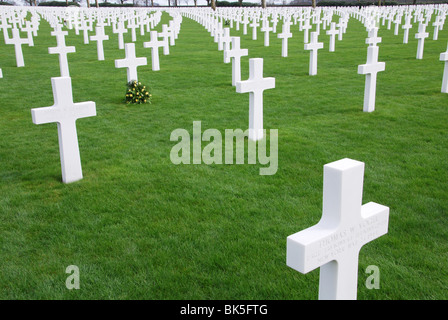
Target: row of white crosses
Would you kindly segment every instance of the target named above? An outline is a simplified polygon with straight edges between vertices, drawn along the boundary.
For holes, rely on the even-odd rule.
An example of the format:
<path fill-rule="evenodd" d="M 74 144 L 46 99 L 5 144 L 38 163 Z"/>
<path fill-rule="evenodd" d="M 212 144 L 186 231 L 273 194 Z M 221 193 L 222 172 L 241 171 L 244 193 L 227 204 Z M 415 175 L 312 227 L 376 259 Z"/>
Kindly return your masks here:
<path fill-rule="evenodd" d="M 305 273 L 320 267 L 319 299 L 356 299 L 356 291 L 359 251 L 363 245 L 387 232 L 388 224 L 389 208 L 375 203 L 362 204 L 362 194 L 364 163 L 349 159 L 344 159 L 324 166 L 323 212 L 321 221 L 315 226 L 287 238 L 287 265 L 301 272 Z M 67 77 L 52 78 L 54 103 L 52 107 L 32 109 L 33 122 L 37 124 L 53 122 L 57 122 L 61 156 L 61 163 L 64 182 L 73 182 L 82 178 L 82 173 L 75 124 L 76 119 L 96 115 L 95 104 L 91 102 L 73 103 L 71 79 Z M 262 138 L 260 131 L 263 127 L 263 91 L 275 87 L 275 78 L 263 78 L 263 58 L 249 59 L 249 79 L 245 81 L 238 80 L 237 72 L 232 73 L 232 83 L 238 92 L 250 94 L 249 117 L 250 139 L 257 140 Z M 358 67 L 359 73 L 366 74 L 366 96 L 375 98 L 376 73 L 384 70 L 385 64 L 378 61 L 378 45 L 381 39 L 377 37 L 377 29 L 373 28 L 369 30 L 367 63 Z M 217 38 L 223 49 L 225 60 L 232 59 L 236 69 L 236 60 L 248 54 L 240 47 L 239 38 L 231 37 L 232 48 L 225 49 L 230 32 L 224 32 Z M 141 65 L 144 61 L 135 57 L 135 46 L 131 43 L 125 45 L 126 59 L 132 62 L 127 65 L 128 70 Z M 311 32 L 311 41 L 305 43 L 310 51 L 310 58 L 321 47 L 317 40 L 318 30 Z M 448 50 L 439 57 L 444 63 L 447 71 Z M 55 27 L 54 36 L 63 38 L 62 33 Z M 66 47 L 63 43 L 57 38 L 58 47 Z M 69 52 L 60 50 L 60 56 Z M 419 30 L 419 34 L 425 34 L 425 30 Z M 444 77 L 444 85 L 446 91 L 447 82 Z M 394 20 L 398 26 L 398 17 Z M 370 112 L 370 103 L 366 111 Z M 255 14 L 252 19 L 257 19 Z M 425 25 L 422 21 L 419 25 Z M 315 63 L 310 63 L 310 67 Z"/>
<path fill-rule="evenodd" d="M 83 178 L 76 126 L 76 120 L 82 118 L 96 116 L 96 107 L 95 103 L 90 101 L 78 103 L 73 102 L 72 87 L 72 83 L 69 73 L 67 57 L 67 53 L 75 52 L 75 48 L 65 46 L 65 36 L 69 33 L 66 31 L 62 31 L 62 25 L 56 24 L 55 29 L 51 34 L 57 38 L 57 47 L 49 48 L 49 54 L 59 54 L 59 60 L 61 73 L 61 77 L 51 78 L 54 100 L 53 107 L 35 108 L 31 110 L 32 120 L 35 124 L 57 123 L 62 177 L 63 183 L 70 183 L 81 180 Z M 137 66 L 146 65 L 146 58 L 136 58 L 135 53 L 135 43 L 127 43 L 125 49 L 126 55 L 126 59 L 120 60 L 116 60 L 116 67 L 126 67 L 128 72 L 128 82 L 131 78 L 137 80 Z M 104 39 L 104 25 L 100 23 L 97 27 L 97 35 L 90 38 L 101 44 Z M 157 39 L 157 31 L 151 31 L 151 38 Z M 179 23 L 180 16 L 176 16 Z M 173 32 L 173 37 L 178 35 Z M 99 54 L 103 50 L 98 50 Z"/>
<path fill-rule="evenodd" d="M 202 24 L 218 42 L 218 50 L 223 50 L 224 54 L 224 63 L 228 63 L 232 62 L 232 86 L 236 86 L 236 92 L 241 93 L 249 93 L 249 139 L 255 141 L 261 140 L 264 136 L 263 115 L 263 94 L 264 90 L 275 88 L 275 79 L 271 77 L 269 78 L 263 78 L 263 58 L 255 58 L 249 59 L 249 79 L 241 82 L 241 57 L 248 55 L 248 50 L 240 48 L 240 37 L 230 37 L 230 28 L 222 28 L 222 23 L 214 17 L 205 17 L 187 11 L 185 15 Z"/>
<path fill-rule="evenodd" d="M 33 35 L 37 37 L 37 32 L 39 24 L 39 20 L 37 10 L 34 10 L 31 20 L 24 23 L 24 17 L 27 11 L 20 11 L 12 9 L 8 11 L 3 11 L 0 17 L 1 21 L 0 26 L 3 32 L 5 43 L 14 45 L 15 54 L 17 67 L 24 67 L 25 65 L 22 48 L 23 43 L 34 47 Z M 102 17 L 97 17 L 99 21 L 95 29 L 97 34 L 89 38 L 97 43 L 98 60 L 104 60 L 103 41 L 108 40 L 108 36 L 104 32 L 104 25 Z M 44 17 L 48 18 L 48 22 L 55 28 L 60 28 L 61 16 L 66 11 L 52 9 L 53 15 L 48 15 L 48 10 L 45 8 L 39 11 Z M 50 49 L 51 53 L 59 53 L 60 59 L 66 59 L 66 53 L 73 52 L 71 46 L 66 48 L 64 38 L 59 35 L 57 37 L 57 47 Z M 88 43 L 87 31 L 91 30 L 93 17 L 89 17 L 90 24 L 88 27 L 85 19 L 80 20 L 81 28 L 84 32 L 84 44 Z M 157 11 L 149 20 L 152 27 L 160 21 L 161 12 Z M 175 29 L 180 26 L 172 23 L 170 33 L 175 34 Z M 27 38 L 21 38 L 19 30 L 27 32 Z M 63 67 L 67 68 L 65 63 L 61 63 L 61 73 L 64 74 L 68 73 L 62 70 Z M 12 37 L 9 38 L 8 29 L 12 27 Z M 62 31 L 55 31 L 55 34 Z M 173 44 L 173 40 L 171 40 L 171 45 Z M 9 24 L 7 20 L 11 20 Z M 66 52 L 62 51 L 70 50 Z"/>

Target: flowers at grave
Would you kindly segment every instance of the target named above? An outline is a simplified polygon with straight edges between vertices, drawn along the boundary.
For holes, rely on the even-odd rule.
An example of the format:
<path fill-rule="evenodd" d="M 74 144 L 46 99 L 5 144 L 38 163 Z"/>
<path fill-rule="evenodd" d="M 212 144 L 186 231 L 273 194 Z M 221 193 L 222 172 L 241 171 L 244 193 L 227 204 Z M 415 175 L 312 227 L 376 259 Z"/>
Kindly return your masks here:
<path fill-rule="evenodd" d="M 135 80 L 132 80 L 127 83 L 127 89 L 125 99 L 126 103 L 129 104 L 131 103 L 134 104 L 151 103 L 152 96 L 149 92 L 147 87 L 140 82 L 139 82 Z"/>

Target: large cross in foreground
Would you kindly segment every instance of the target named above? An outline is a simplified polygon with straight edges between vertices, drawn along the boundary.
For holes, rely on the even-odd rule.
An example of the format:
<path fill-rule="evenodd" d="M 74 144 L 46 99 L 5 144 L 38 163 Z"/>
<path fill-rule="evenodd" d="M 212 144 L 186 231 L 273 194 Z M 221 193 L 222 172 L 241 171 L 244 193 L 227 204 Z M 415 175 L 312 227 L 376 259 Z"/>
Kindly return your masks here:
<path fill-rule="evenodd" d="M 58 135 L 62 175 L 62 179 L 64 183 L 70 183 L 82 179 L 82 171 L 76 127 L 76 120 L 82 118 L 96 116 L 96 107 L 94 102 L 88 102 L 74 103 L 72 96 L 71 77 L 59 77 L 57 78 L 51 78 L 54 100 L 54 106 L 31 109 L 32 118 L 33 124 L 44 124 L 57 122 L 58 130 Z"/>
<path fill-rule="evenodd" d="M 287 240 L 287 265 L 292 268 L 302 273 L 307 273 L 320 267 L 319 300 L 355 300 L 357 296 L 358 256 L 363 245 L 387 233 L 388 229 L 389 208 L 373 202 L 362 205 L 364 163 L 346 158 L 324 166 L 323 197 L 323 210 L 322 217 L 318 224 L 307 229 L 289 236 Z"/>

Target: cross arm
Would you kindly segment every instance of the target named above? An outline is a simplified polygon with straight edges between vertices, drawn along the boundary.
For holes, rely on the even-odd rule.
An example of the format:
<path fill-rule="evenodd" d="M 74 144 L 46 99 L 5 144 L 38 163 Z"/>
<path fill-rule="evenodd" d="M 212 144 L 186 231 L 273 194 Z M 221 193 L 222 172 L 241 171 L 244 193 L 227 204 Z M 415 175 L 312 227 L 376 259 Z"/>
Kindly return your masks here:
<path fill-rule="evenodd" d="M 369 74 L 384 71 L 385 69 L 385 62 L 378 62 L 374 64 L 367 64 L 359 65 L 358 68 L 358 74 Z"/>
<path fill-rule="evenodd" d="M 318 252 L 322 244 L 334 231 L 334 230 L 322 227 L 320 224 L 318 224 L 309 228 L 291 235 L 287 237 L 287 266 L 288 266 L 304 274 L 322 266 L 321 256 Z M 323 263 L 329 262 L 327 260 Z"/>
<path fill-rule="evenodd" d="M 89 101 L 85 102 L 77 103 L 67 107 L 56 107 L 56 106 L 37 108 L 31 109 L 32 118 L 33 124 L 39 124 L 52 123 L 56 122 L 60 123 L 67 120 L 74 120 L 87 117 L 96 116 L 96 107 L 95 102 Z"/>
<path fill-rule="evenodd" d="M 261 92 L 265 90 L 275 88 L 275 78 L 271 77 L 267 77 L 269 78 L 263 78 L 263 82 L 248 80 L 244 81 L 240 81 L 236 82 L 236 92 L 241 93 L 243 93 L 261 91 Z"/>

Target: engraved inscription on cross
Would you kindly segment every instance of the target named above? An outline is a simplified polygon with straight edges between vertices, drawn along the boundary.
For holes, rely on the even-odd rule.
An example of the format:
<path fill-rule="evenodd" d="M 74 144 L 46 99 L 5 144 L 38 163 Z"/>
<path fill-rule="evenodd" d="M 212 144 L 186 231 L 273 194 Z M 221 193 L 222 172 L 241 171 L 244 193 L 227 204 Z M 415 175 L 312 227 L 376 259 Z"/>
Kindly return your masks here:
<path fill-rule="evenodd" d="M 360 250 L 362 246 L 387 233 L 388 229 L 389 208 L 385 206 L 372 202 L 362 205 L 364 163 L 347 158 L 324 165 L 323 198 L 323 211 L 321 220 L 314 226 L 289 236 L 287 240 L 287 265 L 292 268 L 302 273 L 307 273 L 320 267 L 319 300 L 355 300 L 357 295 L 358 259 Z"/>

